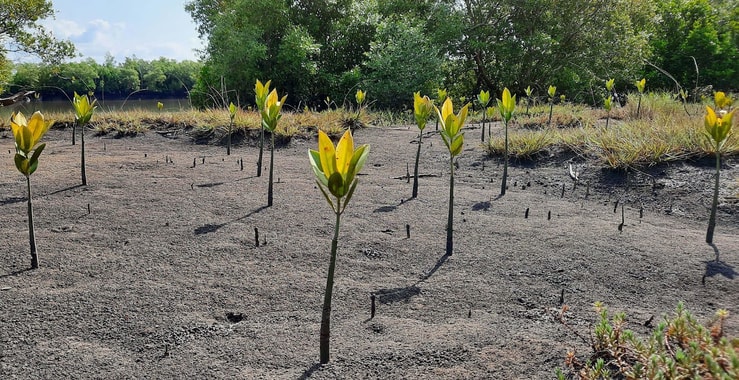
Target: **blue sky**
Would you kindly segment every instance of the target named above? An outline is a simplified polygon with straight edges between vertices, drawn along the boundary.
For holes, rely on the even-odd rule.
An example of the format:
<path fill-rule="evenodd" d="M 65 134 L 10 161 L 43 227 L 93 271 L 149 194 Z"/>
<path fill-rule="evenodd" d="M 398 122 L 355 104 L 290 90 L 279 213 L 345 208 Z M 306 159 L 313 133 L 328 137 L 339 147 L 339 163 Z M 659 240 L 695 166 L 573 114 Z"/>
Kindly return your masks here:
<path fill-rule="evenodd" d="M 56 11 L 55 19 L 40 21 L 59 38 L 72 40 L 83 59 L 91 58 L 103 63 L 106 53 L 111 53 L 120 64 L 126 57 L 134 56 L 146 60 L 153 60 L 162 57 L 179 60 L 198 60 L 196 49 L 202 48 L 195 25 L 190 16 L 184 9 L 185 0 L 108 0 L 102 1 L 52 0 L 53 7 Z"/>

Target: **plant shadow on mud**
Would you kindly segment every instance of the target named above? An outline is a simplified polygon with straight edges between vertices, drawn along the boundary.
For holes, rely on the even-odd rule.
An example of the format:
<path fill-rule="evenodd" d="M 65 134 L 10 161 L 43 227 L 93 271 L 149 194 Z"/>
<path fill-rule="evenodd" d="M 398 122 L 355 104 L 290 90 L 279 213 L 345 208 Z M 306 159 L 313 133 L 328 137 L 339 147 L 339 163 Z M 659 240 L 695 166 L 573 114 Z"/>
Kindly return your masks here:
<path fill-rule="evenodd" d="M 720 252 L 718 248 L 715 244 L 709 244 L 713 249 L 715 253 L 715 259 L 704 262 L 706 266 L 704 275 L 703 276 L 702 283 L 705 284 L 705 279 L 713 276 L 720 275 L 729 279 L 735 279 L 739 273 L 737 273 L 734 267 L 720 260 Z"/>
<path fill-rule="evenodd" d="M 217 232 L 221 228 L 232 223 L 240 221 L 260 212 L 269 207 L 267 206 L 262 206 L 256 209 L 255 209 L 243 216 L 227 222 L 219 224 L 211 223 L 198 227 L 194 229 L 194 235 L 200 235 Z"/>
<path fill-rule="evenodd" d="M 421 293 L 421 289 L 417 286 L 421 283 L 429 279 L 448 259 L 451 255 L 445 254 L 439 258 L 439 259 L 433 268 L 423 275 L 418 281 L 411 285 L 403 287 L 393 288 L 386 288 L 377 290 L 373 294 L 377 296 L 381 304 L 390 304 L 400 302 L 408 302 L 413 297 Z"/>

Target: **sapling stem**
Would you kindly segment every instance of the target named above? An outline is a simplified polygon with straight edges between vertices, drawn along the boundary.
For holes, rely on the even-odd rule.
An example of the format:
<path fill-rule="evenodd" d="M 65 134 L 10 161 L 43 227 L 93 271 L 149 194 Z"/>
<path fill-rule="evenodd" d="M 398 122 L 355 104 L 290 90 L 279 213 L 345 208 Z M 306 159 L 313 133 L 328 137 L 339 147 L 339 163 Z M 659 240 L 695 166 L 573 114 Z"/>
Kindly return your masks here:
<path fill-rule="evenodd" d="M 270 158 L 269 178 L 268 193 L 268 207 L 271 207 L 273 204 L 273 175 L 274 153 L 274 133 L 271 134 Z"/>
<path fill-rule="evenodd" d="M 36 270 L 39 266 L 35 237 L 33 218 L 32 195 L 31 187 L 30 176 L 26 176 L 27 182 L 27 195 L 28 199 L 27 206 L 28 221 L 29 233 L 29 239 L 31 259 L 31 268 Z"/>
<path fill-rule="evenodd" d="M 507 181 L 508 163 L 508 123 L 506 120 L 504 123 L 505 135 L 504 140 L 504 165 L 502 179 L 500 195 L 502 196 L 506 194 Z"/>
<path fill-rule="evenodd" d="M 419 167 L 419 163 L 421 148 L 423 134 L 423 130 L 419 134 L 418 144 L 414 167 L 414 181 L 412 191 L 412 198 L 416 198 L 418 194 L 418 185 Z"/>
<path fill-rule="evenodd" d="M 263 150 L 264 136 L 264 129 L 263 125 L 260 129 L 260 137 L 259 150 L 259 154 L 257 164 L 257 177 L 261 177 L 262 169 Z"/>
<path fill-rule="evenodd" d="M 713 243 L 713 237 L 716 224 L 716 214 L 718 202 L 719 189 L 720 169 L 720 153 L 718 148 L 716 151 L 716 169 L 714 190 L 711 210 L 707 232 L 706 237 L 706 243 L 711 244 Z"/>
<path fill-rule="evenodd" d="M 453 218 L 454 188 L 454 170 L 455 166 L 453 161 L 454 157 L 451 155 L 450 162 L 450 171 L 451 169 L 450 182 L 449 204 L 448 213 L 447 231 L 446 244 L 446 255 L 451 256 L 453 252 Z"/>
<path fill-rule="evenodd" d="M 371 301 L 371 315 L 370 319 L 372 319 L 375 317 L 376 307 L 375 303 L 376 299 L 376 296 L 373 294 L 372 293 L 370 297 Z"/>
<path fill-rule="evenodd" d="M 87 185 L 86 169 L 85 160 L 85 151 L 84 130 L 84 126 L 80 124 L 81 137 L 80 135 L 81 149 L 81 178 L 82 184 L 83 186 Z"/>
<path fill-rule="evenodd" d="M 331 254 L 323 305 L 322 312 L 322 316 L 319 341 L 320 345 L 320 363 L 325 364 L 329 362 L 330 356 L 330 324 L 331 304 L 333 288 L 335 267 L 336 261 L 341 211 L 341 198 L 337 197 L 335 214 L 336 218 L 335 223 L 334 236 L 331 245 Z"/>

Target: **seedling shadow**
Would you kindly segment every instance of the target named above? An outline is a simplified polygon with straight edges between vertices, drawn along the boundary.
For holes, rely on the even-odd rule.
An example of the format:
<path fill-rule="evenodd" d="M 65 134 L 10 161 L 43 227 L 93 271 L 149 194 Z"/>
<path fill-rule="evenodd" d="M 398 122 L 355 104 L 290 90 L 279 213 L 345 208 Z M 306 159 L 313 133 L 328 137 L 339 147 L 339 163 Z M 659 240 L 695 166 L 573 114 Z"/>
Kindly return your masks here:
<path fill-rule="evenodd" d="M 260 212 L 263 210 L 268 208 L 268 206 L 262 206 L 256 209 L 255 209 L 243 216 L 227 222 L 219 224 L 209 223 L 194 229 L 194 235 L 200 235 L 217 232 L 221 228 L 232 223 L 240 221 Z"/>
<path fill-rule="evenodd" d="M 315 363 L 310 368 L 306 369 L 303 373 L 299 378 L 299 380 L 306 380 L 310 378 L 313 374 L 316 371 L 321 368 L 322 365 L 319 363 Z"/>
<path fill-rule="evenodd" d="M 713 260 L 703 262 L 706 264 L 705 271 L 703 278 L 703 283 L 705 283 L 705 279 L 713 276 L 720 275 L 729 279 L 735 279 L 739 273 L 737 273 L 734 267 L 720 260 L 720 252 L 715 244 L 711 243 L 710 245 L 713 249 L 715 254 L 715 259 Z"/>
<path fill-rule="evenodd" d="M 0 275 L 0 279 L 6 279 L 4 278 L 14 277 L 26 272 L 33 270 L 30 268 L 26 268 L 24 269 L 17 270 L 8 274 Z"/>
<path fill-rule="evenodd" d="M 9 197 L 0 201 L 0 205 L 4 206 L 5 205 L 18 203 L 27 200 L 27 198 L 23 197 Z"/>
<path fill-rule="evenodd" d="M 418 285 L 427 280 L 447 261 L 450 256 L 451 255 L 445 254 L 439 258 L 439 259 L 433 268 L 423 275 L 418 281 L 411 285 L 404 287 L 384 289 L 379 290 L 373 293 L 377 295 L 381 304 L 390 304 L 400 302 L 408 302 L 413 297 L 421 293 L 421 289 Z"/>

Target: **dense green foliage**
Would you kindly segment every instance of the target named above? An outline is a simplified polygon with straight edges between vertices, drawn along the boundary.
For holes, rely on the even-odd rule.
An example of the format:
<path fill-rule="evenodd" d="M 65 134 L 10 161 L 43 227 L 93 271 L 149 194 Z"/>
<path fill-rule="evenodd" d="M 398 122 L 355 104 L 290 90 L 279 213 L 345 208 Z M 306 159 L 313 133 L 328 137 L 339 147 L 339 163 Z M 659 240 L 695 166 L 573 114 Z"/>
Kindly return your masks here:
<path fill-rule="evenodd" d="M 673 76 L 682 86 L 691 90 L 701 86 L 712 85 L 717 89 L 736 90 L 739 86 L 739 2 L 722 0 L 661 0 L 657 2 L 657 33 L 650 43 L 655 55 L 654 64 Z M 647 81 L 653 85 L 666 88 L 675 88 L 675 84 L 670 78 L 655 71 L 648 72 Z"/>
<path fill-rule="evenodd" d="M 40 50 L 48 53 L 43 65 L 11 65 L 0 60 L 0 74 L 14 72 L 8 92 L 26 88 L 41 89 L 44 96 L 60 97 L 59 87 L 68 93 L 93 91 L 98 97 L 124 97 L 141 90 L 140 96 L 163 97 L 190 96 L 196 106 L 253 105 L 253 82 L 270 80 L 289 95 L 289 109 L 320 108 L 349 105 L 357 88 L 368 91 L 368 105 L 382 109 L 410 109 L 413 93 L 433 94 L 438 87 L 448 89 L 451 97 L 471 99 L 482 90 L 499 93 L 505 86 L 521 96 L 530 85 L 535 98 L 543 99 L 547 87 L 554 84 L 568 100 L 602 104 L 604 80 L 614 78 L 617 92 L 634 91 L 633 82 L 646 76 L 650 90 L 688 91 L 712 85 L 714 90 L 734 91 L 739 89 L 739 2 L 724 0 L 495 0 L 191 0 L 185 4 L 206 44 L 201 63 L 158 60 L 149 63 L 133 56 L 122 63 L 89 61 L 57 64 L 67 44 Z M 35 15 L 22 23 L 0 22 L 0 32 L 32 51 L 39 46 L 51 46 L 42 32 L 35 45 L 19 31 L 22 24 L 33 31 Z M 50 1 L 34 0 L 27 4 L 10 0 L 0 3 L 0 15 L 12 16 L 15 8 L 44 17 L 52 12 Z M 696 91 L 691 99 L 700 100 Z"/>
<path fill-rule="evenodd" d="M 110 55 L 104 63 L 100 64 L 91 59 L 80 62 L 71 62 L 54 65 L 48 64 L 25 63 L 15 65 L 11 83 L 7 88 L 7 93 L 23 90 L 37 90 L 44 99 L 69 99 L 75 91 L 80 94 L 92 93 L 98 98 L 125 98 L 135 92 L 141 96 L 152 98 L 186 98 L 190 89 L 194 87 L 202 64 L 191 61 L 176 61 L 164 58 L 148 61 L 136 58 L 127 58 L 123 63 L 117 64 Z"/>
<path fill-rule="evenodd" d="M 60 41 L 54 38 L 52 34 L 37 22 L 54 14 L 51 0 L 1 0 L 0 5 L 0 33 L 3 43 L 0 47 L 0 83 L 6 83 L 11 73 L 11 66 L 7 59 L 7 54 L 11 52 L 18 53 L 27 53 L 39 57 L 47 62 L 58 62 L 65 58 L 73 56 L 74 46 L 68 41 Z M 5 86 L 0 86 L 1 91 Z"/>

